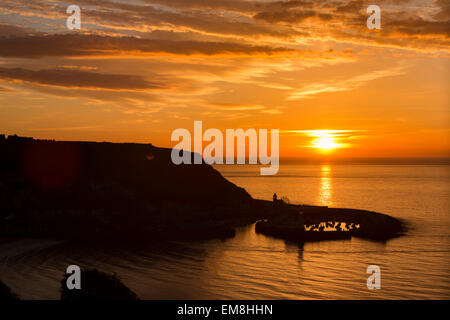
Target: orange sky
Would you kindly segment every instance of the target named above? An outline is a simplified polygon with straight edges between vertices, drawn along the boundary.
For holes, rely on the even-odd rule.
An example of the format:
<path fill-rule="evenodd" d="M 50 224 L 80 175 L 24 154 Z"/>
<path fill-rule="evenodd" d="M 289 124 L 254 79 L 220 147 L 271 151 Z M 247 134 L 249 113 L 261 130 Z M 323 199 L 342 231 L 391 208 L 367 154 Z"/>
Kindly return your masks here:
<path fill-rule="evenodd" d="M 385 0 L 375 1 L 313 1 L 225 0 L 71 1 L 81 7 L 81 30 L 66 30 L 66 4 L 58 1 L 26 1 L 2 0 L 0 7 L 0 133 L 66 140 L 149 142 L 159 146 L 172 147 L 171 132 L 178 128 L 193 129 L 193 120 L 202 120 L 204 128 L 255 128 L 280 129 L 280 155 L 286 157 L 308 157 L 322 154 L 310 145 L 315 142 L 310 130 L 338 130 L 339 134 L 332 138 L 343 147 L 329 153 L 337 157 L 441 157 L 450 155 L 449 138 L 449 93 L 450 9 L 447 1 L 436 0 L 420 1 Z M 371 3 L 381 6 L 382 30 L 368 30 L 366 9 Z"/>

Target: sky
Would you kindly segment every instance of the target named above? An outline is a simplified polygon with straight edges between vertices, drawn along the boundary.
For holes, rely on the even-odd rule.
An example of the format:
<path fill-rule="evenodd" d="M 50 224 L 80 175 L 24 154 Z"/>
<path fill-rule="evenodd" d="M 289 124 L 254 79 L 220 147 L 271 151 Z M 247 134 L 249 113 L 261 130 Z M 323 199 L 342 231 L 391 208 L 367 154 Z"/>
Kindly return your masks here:
<path fill-rule="evenodd" d="M 172 147 L 171 134 L 177 128 L 193 129 L 194 120 L 202 120 L 204 129 L 280 129 L 280 157 L 311 157 L 331 154 L 336 157 L 450 157 L 450 73 L 450 2 L 446 0 L 373 0 L 369 1 L 327 0 L 320 1 L 298 0 L 216 0 L 70 1 L 1 0 L 0 5 L 0 132 L 44 139 L 151 143 L 163 147 Z M 78 5 L 81 9 L 81 30 L 67 30 L 68 5 Z M 381 29 L 367 29 L 367 6 L 374 4 L 381 8 Z"/>

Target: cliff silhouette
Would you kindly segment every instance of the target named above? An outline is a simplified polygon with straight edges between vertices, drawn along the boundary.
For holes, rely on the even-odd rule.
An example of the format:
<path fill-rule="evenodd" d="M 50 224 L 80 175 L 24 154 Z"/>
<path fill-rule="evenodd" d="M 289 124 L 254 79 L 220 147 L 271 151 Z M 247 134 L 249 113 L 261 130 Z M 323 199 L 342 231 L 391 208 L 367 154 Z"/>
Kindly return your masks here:
<path fill-rule="evenodd" d="M 165 238 L 174 239 L 228 237 L 234 235 L 233 226 L 255 220 L 255 211 L 252 207 L 252 198 L 245 190 L 228 181 L 217 171 L 208 165 L 174 165 L 170 159 L 171 149 L 158 148 L 150 144 L 79 142 L 54 141 L 1 135 L 0 143 L 0 236 L 20 236 L 87 239 L 97 238 L 116 239 Z"/>

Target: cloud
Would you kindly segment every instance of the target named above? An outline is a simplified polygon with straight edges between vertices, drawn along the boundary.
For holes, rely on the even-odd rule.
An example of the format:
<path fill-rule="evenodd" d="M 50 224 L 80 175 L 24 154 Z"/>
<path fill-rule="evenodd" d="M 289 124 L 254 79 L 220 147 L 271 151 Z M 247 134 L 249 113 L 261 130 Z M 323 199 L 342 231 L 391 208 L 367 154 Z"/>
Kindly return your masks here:
<path fill-rule="evenodd" d="M 447 20 L 447 22 L 450 18 L 450 2 L 447 0 L 436 0 L 435 3 L 440 9 L 437 13 L 433 15 L 433 18 L 437 20 Z"/>
<path fill-rule="evenodd" d="M 253 105 L 238 104 L 222 103 L 216 102 L 214 103 L 208 103 L 209 107 L 209 109 L 215 110 L 226 111 L 248 111 L 263 110 L 265 106 L 255 104 Z"/>
<path fill-rule="evenodd" d="M 273 10 L 260 11 L 252 17 L 256 20 L 263 20 L 274 25 L 284 25 L 299 30 L 308 30 L 312 38 L 331 39 L 359 44 L 370 44 L 376 46 L 392 46 L 411 49 L 450 50 L 450 31 L 449 2 L 444 0 L 418 2 L 413 0 L 381 0 L 377 2 L 381 9 L 382 25 L 381 30 L 369 32 L 366 26 L 366 20 L 368 16 L 365 9 L 374 2 L 363 0 L 353 0 L 351 1 L 339 1 L 305 2 Z M 427 12 L 436 12 L 431 15 Z M 292 2 L 287 0 L 287 4 Z"/>
<path fill-rule="evenodd" d="M 421 18 L 416 17 L 406 20 L 397 20 L 393 19 L 385 24 L 384 29 L 389 29 L 385 33 L 392 34 L 396 32 L 402 34 L 411 36 L 416 35 L 432 35 L 450 37 L 450 20 L 442 21 L 427 21 Z"/>
<path fill-rule="evenodd" d="M 340 81 L 330 81 L 315 83 L 310 84 L 298 90 L 293 91 L 287 98 L 288 101 L 297 100 L 308 98 L 321 93 L 325 93 L 338 92 L 352 90 L 362 86 L 366 83 L 384 77 L 400 75 L 405 73 L 404 67 L 397 67 L 390 69 L 373 71 L 368 73 L 356 76 L 346 80 Z"/>
<path fill-rule="evenodd" d="M 76 3 L 82 7 L 83 33 L 102 33 L 112 35 L 148 37 L 149 32 L 164 31 L 179 34 L 196 34 L 198 38 L 216 37 L 217 43 L 199 41 L 190 43 L 152 43 L 153 47 L 161 46 L 161 52 L 174 52 L 173 45 L 183 55 L 187 49 L 183 46 L 191 47 L 193 52 L 186 54 L 215 54 L 219 52 L 246 54 L 266 52 L 268 48 L 255 48 L 254 44 L 263 41 L 274 43 L 292 43 L 317 39 L 377 46 L 391 46 L 423 51 L 450 50 L 449 32 L 450 8 L 447 0 L 380 0 L 376 2 L 382 9 L 382 29 L 378 31 L 369 31 L 366 27 L 367 14 L 365 9 L 374 2 L 367 0 L 326 0 L 322 1 L 302 0 L 269 1 L 255 0 L 216 0 L 212 1 L 198 0 L 149 0 L 142 3 L 109 1 L 80 0 Z M 26 19 L 27 23 L 50 35 L 65 29 L 64 21 L 67 4 L 56 0 L 51 2 L 2 0 L 2 9 L 4 13 Z M 20 34 L 20 30 L 11 31 L 15 35 Z M 232 39 L 236 43 L 227 45 Z M 254 50 L 242 46 L 252 46 Z M 152 49 L 144 52 L 156 52 Z M 204 47 L 212 47 L 211 51 Z M 93 50 L 101 51 L 99 47 Z"/>
<path fill-rule="evenodd" d="M 370 130 L 331 130 L 325 129 L 323 130 L 284 130 L 281 132 L 290 133 L 297 133 L 304 134 L 311 137 L 321 137 L 325 135 L 335 137 L 349 137 L 354 135 L 355 134 L 361 134 L 366 133 Z"/>
<path fill-rule="evenodd" d="M 0 79 L 11 81 L 22 81 L 30 83 L 36 83 L 42 85 L 47 85 L 71 88 L 96 88 L 116 90 L 133 90 L 162 89 L 167 88 L 168 84 L 164 81 L 159 82 L 146 80 L 141 77 L 133 75 L 113 74 L 106 74 L 70 69 L 49 69 L 36 71 L 20 68 L 0 68 Z"/>
<path fill-rule="evenodd" d="M 156 54 L 163 53 L 177 55 L 262 55 L 291 54 L 296 52 L 295 50 L 281 47 L 261 46 L 257 46 L 245 44 L 220 42 L 182 41 L 143 39 L 132 37 L 119 37 L 79 34 L 57 34 L 53 35 L 34 35 L 18 37 L 0 37 L 0 56 L 7 57 L 36 58 L 48 56 L 85 56 L 108 55 L 135 55 Z"/>
<path fill-rule="evenodd" d="M 0 92 L 12 92 L 14 91 L 8 88 L 2 87 L 0 85 Z"/>
<path fill-rule="evenodd" d="M 328 13 L 320 13 L 315 11 L 309 10 L 300 10 L 296 11 L 290 10 L 283 11 L 266 11 L 258 13 L 253 17 L 256 19 L 264 20 L 268 22 L 275 23 L 281 22 L 294 23 L 299 23 L 309 18 L 315 18 L 322 21 L 328 21 L 333 19 L 332 15 Z"/>
<path fill-rule="evenodd" d="M 97 27 L 127 30 L 179 29 L 193 30 L 204 33 L 239 36 L 268 36 L 280 38 L 285 38 L 302 35 L 299 31 L 281 26 L 273 26 L 262 23 L 255 23 L 251 18 L 240 12 L 239 8 L 244 9 L 245 5 L 243 0 L 231 10 L 232 2 L 222 7 L 228 10 L 222 13 L 220 9 L 204 10 L 206 6 L 197 1 L 190 5 L 186 1 L 183 9 L 178 0 L 171 3 L 162 2 L 158 4 L 153 3 L 137 4 L 112 1 L 102 1 L 80 0 L 76 3 L 81 7 L 85 24 L 96 25 Z M 38 17 L 53 20 L 61 19 L 64 15 L 67 7 L 63 2 L 56 1 L 51 4 L 37 4 L 33 2 L 21 3 L 20 1 L 4 0 L 3 8 L 6 12 L 13 13 L 28 17 Z M 258 0 L 253 3 L 258 7 Z"/>
<path fill-rule="evenodd" d="M 32 30 L 28 28 L 26 28 L 22 26 L 15 25 L 3 23 L 0 23 L 0 36 L 22 36 L 26 34 L 27 32 L 31 32 Z"/>
<path fill-rule="evenodd" d="M 312 139 L 308 144 L 299 146 L 297 147 L 316 148 L 322 148 L 320 144 L 324 144 L 324 139 L 327 144 L 331 144 L 331 146 L 342 148 L 348 147 L 352 145 L 351 142 L 357 139 L 369 136 L 369 130 L 338 130 L 320 129 L 318 130 L 284 130 L 280 133 L 295 134 L 300 134 L 304 136 L 308 137 Z"/>

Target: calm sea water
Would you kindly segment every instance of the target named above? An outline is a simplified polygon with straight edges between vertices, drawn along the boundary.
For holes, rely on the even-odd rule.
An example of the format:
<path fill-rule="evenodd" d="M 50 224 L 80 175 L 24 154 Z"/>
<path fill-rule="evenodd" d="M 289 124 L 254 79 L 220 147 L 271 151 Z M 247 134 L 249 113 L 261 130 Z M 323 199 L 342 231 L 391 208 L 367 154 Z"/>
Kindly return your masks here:
<path fill-rule="evenodd" d="M 104 271 L 117 273 L 125 283 L 143 299 L 420 299 L 450 299 L 450 165 L 335 164 L 286 164 L 281 166 L 279 175 L 271 177 L 260 177 L 256 166 L 218 166 L 224 176 L 236 184 L 245 188 L 254 198 L 271 199 L 274 192 L 289 198 L 291 202 L 375 210 L 406 220 L 410 228 L 406 236 L 381 243 L 358 239 L 307 243 L 301 246 L 254 233 L 254 225 L 239 229 L 235 238 L 224 241 L 215 240 L 189 243 L 177 242 L 131 250 L 123 248 L 79 248 L 49 241 L 21 240 L 0 245 L 0 278 L 22 297 L 30 299 L 55 299 L 59 297 L 60 280 L 67 265 L 72 264 L 97 268 Z M 381 267 L 381 290 L 368 290 L 366 284 L 366 267 L 373 264 Z"/>

